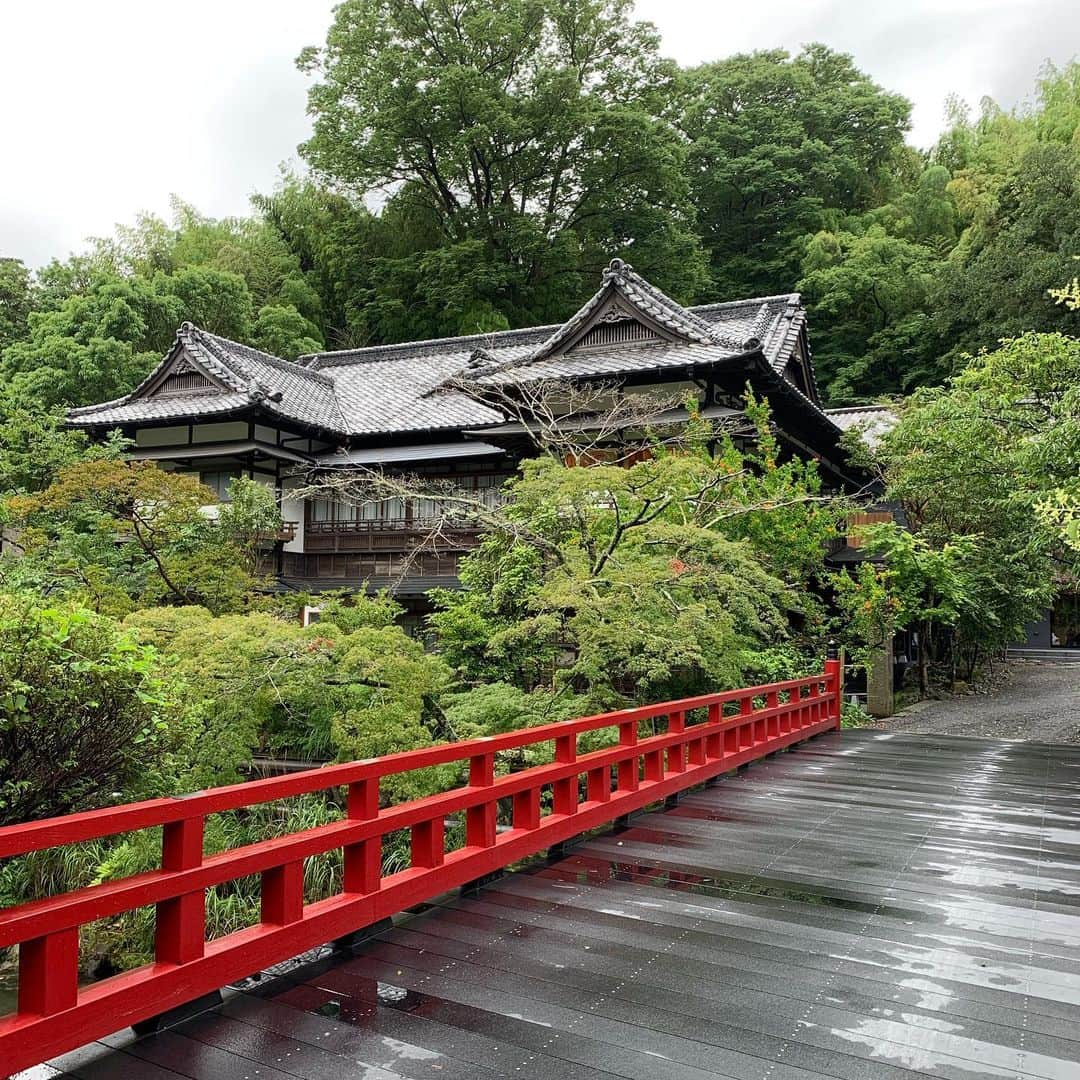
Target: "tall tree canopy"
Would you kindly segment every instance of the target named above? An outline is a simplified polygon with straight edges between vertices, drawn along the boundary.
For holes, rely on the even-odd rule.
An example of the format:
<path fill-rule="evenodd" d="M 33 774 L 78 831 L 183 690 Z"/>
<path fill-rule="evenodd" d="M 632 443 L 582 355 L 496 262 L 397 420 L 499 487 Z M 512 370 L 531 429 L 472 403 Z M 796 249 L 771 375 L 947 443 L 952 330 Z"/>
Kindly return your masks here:
<path fill-rule="evenodd" d="M 1030 101 L 1009 112 L 988 101 L 976 116 L 955 100 L 937 146 L 923 153 L 904 143 L 911 105 L 824 44 L 739 55 L 683 70 L 661 57 L 655 28 L 633 19 L 630 0 L 347 0 L 338 6 L 324 45 L 302 51 L 315 130 L 302 151 L 313 171 L 285 174 L 274 191 L 256 196 L 251 217 L 211 219 L 177 199 L 171 222 L 144 216 L 83 252 L 31 274 L 16 260 L 0 259 L 0 388 L 35 407 L 99 401 L 129 389 L 162 353 L 183 318 L 286 358 L 325 347 L 351 347 L 561 321 L 594 289 L 598 273 L 612 256 L 629 254 L 640 271 L 681 300 L 709 302 L 799 290 L 807 301 L 818 382 L 830 404 L 846 404 L 942 383 L 972 354 L 1023 333 L 1079 332 L 1080 312 L 1053 303 L 1046 288 L 1073 278 L 1080 239 L 1080 63 L 1042 71 Z"/>
<path fill-rule="evenodd" d="M 512 0 L 496 5 L 480 0 L 349 0 L 338 7 L 325 47 L 304 50 L 300 66 L 318 79 L 308 94 L 315 132 L 302 151 L 323 177 L 357 194 L 386 198 L 383 217 L 396 223 L 396 242 L 384 253 L 385 284 L 376 287 L 375 303 L 390 310 L 419 298 L 423 315 L 443 332 L 481 330 L 562 316 L 591 287 L 601 266 L 633 244 L 635 265 L 664 287 L 687 297 L 699 290 L 703 266 L 691 225 L 681 139 L 666 118 L 676 69 L 659 57 L 657 33 L 650 25 L 630 20 L 630 0 Z"/>
<path fill-rule="evenodd" d="M 709 253 L 715 293 L 724 298 L 790 290 L 798 275 L 800 240 L 842 214 L 873 207 L 896 188 L 897 175 L 910 156 L 902 144 L 912 106 L 902 96 L 888 93 L 855 67 L 852 58 L 815 43 L 793 58 L 783 49 L 739 55 L 701 66 L 685 74 L 680 125 L 690 141 L 688 172 L 702 237 Z"/>

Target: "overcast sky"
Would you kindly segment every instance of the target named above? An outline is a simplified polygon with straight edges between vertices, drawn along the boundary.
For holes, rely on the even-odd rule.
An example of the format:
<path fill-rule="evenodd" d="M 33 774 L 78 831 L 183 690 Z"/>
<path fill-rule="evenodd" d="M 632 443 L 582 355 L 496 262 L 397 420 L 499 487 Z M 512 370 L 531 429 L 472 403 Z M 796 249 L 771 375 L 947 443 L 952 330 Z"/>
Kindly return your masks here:
<path fill-rule="evenodd" d="M 307 136 L 306 79 L 295 70 L 294 57 L 304 45 L 321 43 L 331 16 L 332 0 L 0 0 L 0 255 L 16 256 L 35 266 L 78 249 L 88 236 L 105 234 L 143 209 L 167 215 L 171 192 L 214 216 L 246 213 L 250 193 L 272 189 L 280 162 L 296 159 L 296 145 Z M 814 39 L 853 54 L 859 66 L 886 88 L 903 93 L 915 103 L 912 142 L 931 145 L 942 126 L 944 98 L 954 92 L 976 105 L 985 94 L 1010 107 L 1030 94 L 1037 69 L 1047 58 L 1062 64 L 1080 53 L 1080 24 L 1074 0 L 756 0 L 638 0 L 637 12 L 660 27 L 665 52 L 685 65 L 756 48 L 797 47 Z"/>

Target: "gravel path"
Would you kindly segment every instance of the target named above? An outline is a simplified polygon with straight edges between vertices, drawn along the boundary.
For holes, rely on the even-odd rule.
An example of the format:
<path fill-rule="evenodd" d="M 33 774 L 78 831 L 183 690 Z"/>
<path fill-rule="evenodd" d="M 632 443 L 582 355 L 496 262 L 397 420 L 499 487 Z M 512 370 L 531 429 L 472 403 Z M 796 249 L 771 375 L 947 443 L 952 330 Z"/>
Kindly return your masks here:
<path fill-rule="evenodd" d="M 916 733 L 946 734 L 1023 740 L 1046 743 L 1080 743 L 1080 663 L 1024 661 L 1010 661 L 1008 681 L 992 693 L 977 693 L 944 700 L 919 703 L 890 719 L 875 723 L 875 727 L 885 730 Z"/>

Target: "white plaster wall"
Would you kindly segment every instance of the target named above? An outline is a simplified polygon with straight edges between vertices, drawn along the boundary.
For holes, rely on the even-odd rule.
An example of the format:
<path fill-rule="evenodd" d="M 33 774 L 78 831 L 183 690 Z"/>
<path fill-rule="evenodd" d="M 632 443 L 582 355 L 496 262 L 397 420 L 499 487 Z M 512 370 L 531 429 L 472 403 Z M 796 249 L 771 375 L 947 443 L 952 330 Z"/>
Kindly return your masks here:
<path fill-rule="evenodd" d="M 156 428 L 143 428 L 135 431 L 135 445 L 139 447 L 151 447 L 187 444 L 187 426 L 171 426 Z"/>
<path fill-rule="evenodd" d="M 304 535 L 305 505 L 304 500 L 294 497 L 293 493 L 299 485 L 299 480 L 288 478 L 282 481 L 281 513 L 284 520 L 296 522 L 296 530 L 294 539 L 284 544 L 284 550 L 292 552 L 302 552 L 304 545 Z"/>
<path fill-rule="evenodd" d="M 202 424 L 194 426 L 193 439 L 194 443 L 207 442 L 221 442 L 246 439 L 248 435 L 248 424 L 244 422 L 223 422 L 210 424 Z"/>

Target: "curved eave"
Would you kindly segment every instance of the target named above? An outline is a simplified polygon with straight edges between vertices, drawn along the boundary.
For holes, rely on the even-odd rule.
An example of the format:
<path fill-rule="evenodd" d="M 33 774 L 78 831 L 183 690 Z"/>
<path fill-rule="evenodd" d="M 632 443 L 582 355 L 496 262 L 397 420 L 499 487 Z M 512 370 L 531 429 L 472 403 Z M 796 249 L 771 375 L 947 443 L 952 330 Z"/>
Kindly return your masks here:
<path fill-rule="evenodd" d="M 196 411 L 169 416 L 95 421 L 92 417 L 65 417 L 63 427 L 70 430 L 81 430 L 93 435 L 103 435 L 116 430 L 125 432 L 139 429 L 208 424 L 240 419 L 264 422 L 278 426 L 286 426 L 298 429 L 307 436 L 331 443 L 343 443 L 349 440 L 344 433 L 317 425 L 268 408 L 261 404 L 248 402 L 229 409 L 211 413 Z"/>

